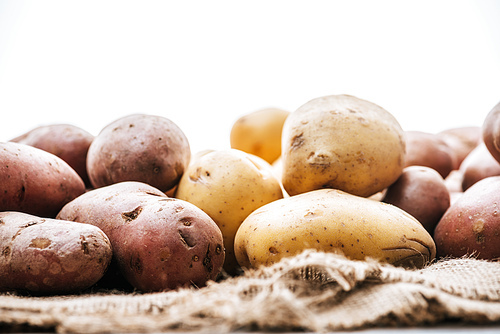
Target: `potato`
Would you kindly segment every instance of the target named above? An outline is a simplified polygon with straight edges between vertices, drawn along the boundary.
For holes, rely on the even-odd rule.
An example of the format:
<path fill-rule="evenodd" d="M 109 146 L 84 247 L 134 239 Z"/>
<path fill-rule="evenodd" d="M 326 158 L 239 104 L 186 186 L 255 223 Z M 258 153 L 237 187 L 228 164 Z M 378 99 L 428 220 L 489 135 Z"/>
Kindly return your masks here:
<path fill-rule="evenodd" d="M 216 279 L 222 267 L 224 259 L 223 241 L 221 231 L 209 216 L 196 206 L 182 200 L 167 197 L 163 192 L 143 182 L 126 181 L 88 191 L 64 206 L 58 215 L 59 219 L 88 223 L 100 227 L 109 238 L 113 249 L 114 261 L 122 274 L 133 287 L 144 292 L 169 290 L 191 285 L 204 286 L 207 281 Z"/>
<path fill-rule="evenodd" d="M 33 294 L 52 294 L 75 293 L 83 290 L 95 284 L 104 274 L 112 258 L 112 251 L 108 237 L 98 228 L 91 225 L 59 220 L 42 218 L 28 214 L 17 212 L 0 212 L 0 291 L 8 291 L 13 290 L 27 292 Z"/>
<path fill-rule="evenodd" d="M 454 203 L 463 193 L 462 185 L 463 181 L 463 173 L 459 170 L 454 170 L 450 172 L 450 173 L 444 180 L 447 188 L 450 195 L 450 205 Z"/>
<path fill-rule="evenodd" d="M 280 183 L 273 174 L 271 165 L 259 157 L 234 149 L 206 151 L 196 155 L 179 183 L 175 197 L 192 203 L 203 210 L 215 221 L 222 231 L 226 253 L 226 260 L 224 266 L 225 271 L 230 274 L 234 274 L 238 271 L 239 266 L 234 255 L 234 237 L 239 226 L 251 212 L 263 205 L 283 197 Z"/>
<path fill-rule="evenodd" d="M 481 180 L 474 184 L 469 188 L 453 203 L 440 220 L 434 232 L 434 237 L 436 244 L 438 257 L 461 257 L 468 254 L 474 254 L 477 258 L 484 259 L 496 259 L 500 258 L 500 214 L 499 210 L 500 198 L 500 176 L 493 176 Z"/>
<path fill-rule="evenodd" d="M 314 99 L 308 102 L 289 115 L 284 125 L 282 136 L 282 182 L 285 189 L 291 196 L 317 189 L 326 188 L 339 189 L 360 196 L 368 197 L 382 190 L 394 182 L 402 172 L 405 159 L 405 144 L 404 133 L 396 119 L 384 109 L 370 102 L 346 95 L 332 95 Z"/>
<path fill-rule="evenodd" d="M 449 173 L 453 170 L 457 159 L 451 147 L 439 136 L 437 134 L 420 131 L 405 131 L 407 153 L 406 158 L 405 167 L 412 166 L 423 166 L 435 169 L 445 179 Z"/>
<path fill-rule="evenodd" d="M 481 143 L 465 158 L 461 165 L 459 170 L 463 173 L 462 190 L 464 191 L 478 181 L 487 177 L 500 175 L 500 164 L 492 155 L 484 143 Z"/>
<path fill-rule="evenodd" d="M 279 158 L 281 154 L 281 136 L 283 125 L 290 112 L 277 108 L 266 108 L 249 113 L 237 119 L 231 128 L 230 137 L 230 142 L 231 148 L 238 149 L 251 154 L 258 156 L 271 164 Z"/>
<path fill-rule="evenodd" d="M 490 152 L 495 159 L 500 162 L 500 102 L 493 107 L 493 108 L 487 115 L 484 120 L 482 127 L 482 137 L 483 141 Z"/>
<path fill-rule="evenodd" d="M 463 192 L 462 184 L 463 182 L 463 172 L 459 170 L 452 170 L 444 180 L 448 190 L 451 193 L 459 192 Z"/>
<path fill-rule="evenodd" d="M 282 258 L 292 256 L 310 248 L 327 252 L 341 253 L 354 260 L 363 260 L 369 258 L 396 265 L 408 267 L 422 267 L 435 258 L 435 245 L 430 235 L 418 221 L 404 211 L 392 205 L 357 196 L 336 189 L 321 189 L 278 200 L 263 206 L 250 214 L 241 225 L 235 237 L 235 251 L 237 260 L 243 267 L 252 268 L 277 262 Z"/>
<path fill-rule="evenodd" d="M 283 197 L 289 197 L 289 195 L 284 188 L 284 187 L 281 181 L 282 179 L 282 169 L 283 171 L 282 165 L 282 161 L 281 156 L 273 162 L 271 166 L 271 169 L 273 173 L 276 178 L 280 183 L 281 188 L 283 195 Z"/>
<path fill-rule="evenodd" d="M 453 153 L 454 160 L 452 170 L 457 170 L 462 162 L 471 151 L 478 145 L 482 142 L 482 131 L 481 127 L 475 126 L 470 126 L 466 127 L 462 127 L 450 128 L 437 133 L 437 136 L 441 138 L 449 147 Z"/>
<path fill-rule="evenodd" d="M 87 187 L 91 187 L 87 172 L 86 165 L 86 160 L 89 147 L 94 138 L 92 134 L 76 126 L 69 124 L 51 124 L 37 127 L 15 138 L 11 139 L 11 142 L 16 142 L 32 146 L 54 154 L 69 164 L 75 170 L 85 183 Z"/>
<path fill-rule="evenodd" d="M 136 114 L 120 118 L 106 126 L 96 137 L 90 146 L 87 159 L 87 168 L 92 185 L 96 188 L 124 181 L 137 181 L 149 184 L 165 192 L 176 186 L 189 162 L 191 155 L 189 143 L 185 135 L 179 127 L 169 119 L 159 116 L 140 114 Z"/>
<path fill-rule="evenodd" d="M 395 183 L 388 187 L 383 197 L 382 201 L 396 206 L 410 214 L 420 222 L 431 235 L 436 225 L 450 205 L 450 195 L 443 178 L 437 171 L 429 167 L 417 166 L 405 167 L 402 174 Z"/>
<path fill-rule="evenodd" d="M 50 153 L 28 145 L 12 142 L 0 143 L 0 183 L 2 187 L 0 194 L 0 211 L 16 211 L 23 212 L 46 218 L 54 218 L 62 207 L 67 203 L 85 192 L 85 186 L 83 181 L 76 171 L 60 158 Z"/>

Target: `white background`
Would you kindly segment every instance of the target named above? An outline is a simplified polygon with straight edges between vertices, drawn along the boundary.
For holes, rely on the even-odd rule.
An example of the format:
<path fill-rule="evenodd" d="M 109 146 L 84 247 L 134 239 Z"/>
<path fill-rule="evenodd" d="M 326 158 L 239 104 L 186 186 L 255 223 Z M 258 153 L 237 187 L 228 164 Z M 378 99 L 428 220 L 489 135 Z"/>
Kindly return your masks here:
<path fill-rule="evenodd" d="M 72 123 L 96 135 L 104 126 L 118 118 L 133 113 L 157 114 L 172 119 L 186 134 L 193 150 L 229 148 L 229 132 L 234 121 L 242 115 L 261 108 L 273 106 L 292 111 L 311 99 L 329 94 L 351 94 L 378 104 L 394 115 L 405 130 L 436 132 L 452 127 L 481 125 L 485 116 L 500 100 L 500 1 L 425 0 L 413 1 L 272 1 L 0 1 L 0 141 L 6 141 L 39 125 L 54 123 Z"/>

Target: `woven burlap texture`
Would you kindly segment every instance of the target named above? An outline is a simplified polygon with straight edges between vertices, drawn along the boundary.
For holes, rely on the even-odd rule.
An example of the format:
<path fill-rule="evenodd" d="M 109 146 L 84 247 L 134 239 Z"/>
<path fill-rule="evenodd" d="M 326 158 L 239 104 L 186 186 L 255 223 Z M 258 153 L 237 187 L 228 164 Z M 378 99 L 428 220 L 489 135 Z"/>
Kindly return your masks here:
<path fill-rule="evenodd" d="M 256 270 L 247 271 L 244 275 L 213 282 L 200 289 L 193 288 L 167 292 L 145 294 L 112 292 L 87 294 L 78 296 L 30 297 L 7 294 L 0 295 L 0 328 L 8 329 L 25 328 L 56 331 L 61 333 L 150 332 L 194 331 L 209 332 L 254 331 L 306 331 L 319 332 L 362 329 L 377 326 L 423 326 L 437 324 L 447 321 L 461 321 L 471 324 L 494 324 L 500 322 L 500 262 L 479 260 L 473 258 L 451 259 L 439 261 L 419 270 L 407 270 L 371 261 L 352 261 L 338 255 L 309 251 L 294 257 L 285 259 L 274 265 Z"/>

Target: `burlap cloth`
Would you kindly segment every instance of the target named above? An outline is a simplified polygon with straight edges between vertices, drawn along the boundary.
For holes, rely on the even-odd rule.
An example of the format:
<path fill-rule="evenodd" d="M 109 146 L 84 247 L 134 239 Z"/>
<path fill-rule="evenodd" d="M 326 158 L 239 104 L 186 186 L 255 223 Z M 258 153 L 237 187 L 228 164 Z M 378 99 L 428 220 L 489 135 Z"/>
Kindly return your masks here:
<path fill-rule="evenodd" d="M 302 331 L 319 332 L 362 329 L 378 326 L 425 326 L 454 321 L 478 325 L 500 324 L 500 262 L 484 261 L 471 258 L 453 259 L 440 261 L 420 270 L 407 270 L 369 261 L 351 261 L 337 255 L 314 252 L 306 252 L 296 257 L 287 259 L 273 266 L 247 272 L 243 275 L 210 283 L 207 287 L 149 294 L 114 292 L 94 293 L 75 296 L 31 297 L 0 294 L 0 332 L 9 331 L 106 332 L 149 332 L 194 331 L 212 332 L 249 331 Z"/>

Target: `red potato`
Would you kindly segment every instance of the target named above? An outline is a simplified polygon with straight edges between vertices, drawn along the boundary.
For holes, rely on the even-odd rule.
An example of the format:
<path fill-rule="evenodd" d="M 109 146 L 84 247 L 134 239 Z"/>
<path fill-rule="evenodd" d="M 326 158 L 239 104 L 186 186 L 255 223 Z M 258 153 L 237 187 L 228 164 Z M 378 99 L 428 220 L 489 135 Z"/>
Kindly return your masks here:
<path fill-rule="evenodd" d="M 459 170 L 463 173 L 462 190 L 464 191 L 478 181 L 487 177 L 500 175 L 500 163 L 495 159 L 487 148 L 484 143 L 481 143 L 465 158 L 461 165 Z"/>
<path fill-rule="evenodd" d="M 423 166 L 432 168 L 439 172 L 444 179 L 453 170 L 456 157 L 454 155 L 453 151 L 444 140 L 435 134 L 419 131 L 405 131 L 406 141 L 406 160 L 405 167 L 412 166 Z"/>
<path fill-rule="evenodd" d="M 486 116 L 482 126 L 482 138 L 486 146 L 492 155 L 496 160 L 500 162 L 500 102 L 493 107 L 493 108 Z"/>
<path fill-rule="evenodd" d="M 216 279 L 222 267 L 225 255 L 222 234 L 215 222 L 204 212 L 194 205 L 185 201 L 168 197 L 161 191 L 145 183 L 129 181 L 91 190 L 64 206 L 56 218 L 67 220 L 88 223 L 101 228 L 108 236 L 112 245 L 114 260 L 121 273 L 133 287 L 144 292 L 169 290 L 191 285 L 204 286 L 207 281 Z"/>
<path fill-rule="evenodd" d="M 31 130 L 15 138 L 10 141 L 29 145 L 44 150 L 57 156 L 69 164 L 75 170 L 85 183 L 88 188 L 90 184 L 87 172 L 86 165 L 87 154 L 89 147 L 95 137 L 88 132 L 76 126 L 68 124 L 52 124 L 38 127 Z"/>
<path fill-rule="evenodd" d="M 18 211 L 48 218 L 54 218 L 62 207 L 67 203 L 85 192 L 85 186 L 83 181 L 76 171 L 60 158 L 46 151 L 27 145 L 12 142 L 0 143 L 0 183 L 2 187 L 0 194 L 0 211 Z"/>
<path fill-rule="evenodd" d="M 486 178 L 479 181 L 466 190 L 450 207 L 445 213 L 436 227 L 434 233 L 434 239 L 436 243 L 438 257 L 459 257 L 470 254 L 473 254 L 481 259 L 495 259 L 500 257 L 500 214 L 499 210 L 500 200 L 500 176 Z"/>
<path fill-rule="evenodd" d="M 482 131 L 481 127 L 477 126 L 471 126 L 467 127 L 463 127 L 451 128 L 437 133 L 437 136 L 444 140 L 454 154 L 455 160 L 454 158 L 453 170 L 459 169 L 460 165 L 470 152 L 482 142 Z"/>
<path fill-rule="evenodd" d="M 90 146 L 87 158 L 87 168 L 92 185 L 97 188 L 125 181 L 137 181 L 146 183 L 165 192 L 176 186 L 184 172 L 190 160 L 191 154 L 189 143 L 185 135 L 179 127 L 169 119 L 160 116 L 137 114 L 120 118 L 106 126 L 96 137 Z"/>
<path fill-rule="evenodd" d="M 445 180 L 445 184 L 447 188 L 450 193 L 459 193 L 463 192 L 462 184 L 463 182 L 463 172 L 459 170 L 454 170 L 450 172 L 450 174 L 443 180 Z"/>
<path fill-rule="evenodd" d="M 91 225 L 59 220 L 42 218 L 19 212 L 0 212 L 0 291 L 21 291 L 33 294 L 52 294 L 75 293 L 90 287 L 102 278 L 112 258 L 112 251 L 108 237 L 98 228 Z"/>
<path fill-rule="evenodd" d="M 443 178 L 437 171 L 429 167 L 417 166 L 405 167 L 402 174 L 395 183 L 388 187 L 382 200 L 383 202 L 392 204 L 407 212 L 419 221 L 429 233 L 433 233 L 435 227 L 444 213 L 450 205 L 450 195 Z"/>
<path fill-rule="evenodd" d="M 463 173 L 459 170 L 454 170 L 450 172 L 450 173 L 444 180 L 446 186 L 450 195 L 450 205 L 454 203 L 463 193 L 462 182 L 463 184 Z"/>

